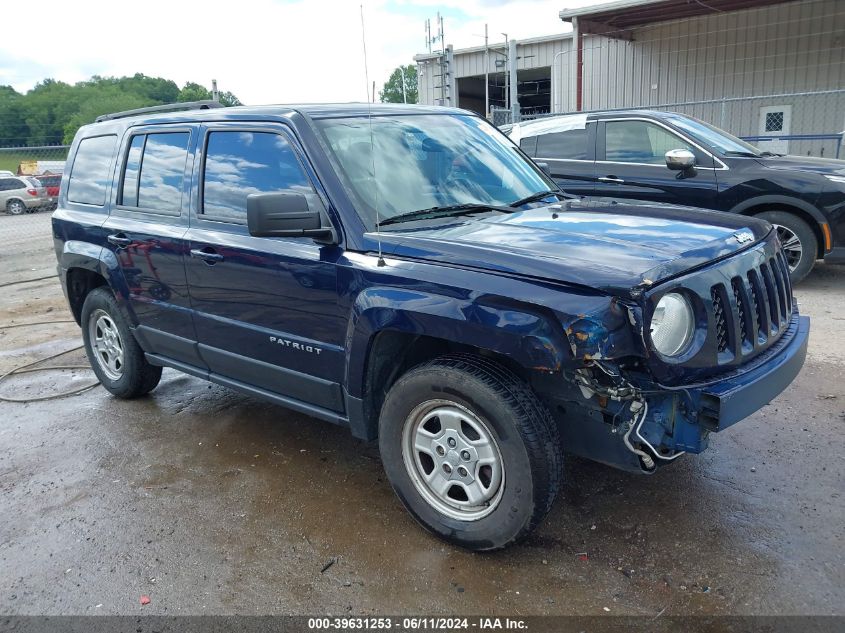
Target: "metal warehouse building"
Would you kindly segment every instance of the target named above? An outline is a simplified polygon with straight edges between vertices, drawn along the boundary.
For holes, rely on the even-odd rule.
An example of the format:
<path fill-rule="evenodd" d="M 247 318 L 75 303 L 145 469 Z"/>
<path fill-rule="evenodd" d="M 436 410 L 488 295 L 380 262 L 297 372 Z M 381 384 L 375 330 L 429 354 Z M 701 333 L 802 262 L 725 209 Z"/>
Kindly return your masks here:
<path fill-rule="evenodd" d="M 571 31 L 555 36 L 512 41 L 486 46 L 417 55 L 420 103 L 454 105 L 490 115 L 496 123 L 557 113 L 642 107 L 683 112 L 717 125 L 773 151 L 828 156 L 845 155 L 841 146 L 845 120 L 845 0 L 621 0 L 576 10 L 564 10 L 548 19 L 562 20 Z"/>

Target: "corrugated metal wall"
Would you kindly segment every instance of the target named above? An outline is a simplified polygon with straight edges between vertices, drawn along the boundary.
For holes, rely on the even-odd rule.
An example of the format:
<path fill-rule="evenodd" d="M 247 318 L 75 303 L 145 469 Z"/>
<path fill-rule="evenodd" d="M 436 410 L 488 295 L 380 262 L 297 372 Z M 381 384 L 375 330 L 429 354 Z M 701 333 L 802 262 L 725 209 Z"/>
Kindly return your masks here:
<path fill-rule="evenodd" d="M 656 106 L 735 97 L 758 97 L 767 95 L 845 89 L 845 2 L 841 0 L 807 0 L 742 11 L 717 14 L 645 27 L 634 31 L 634 42 L 591 35 L 584 35 L 583 110 L 590 110 Z M 755 135 L 759 133 L 760 108 L 771 105 L 792 105 L 792 134 L 839 132 L 845 128 L 845 94 L 764 99 L 712 104 L 701 104 L 670 108 L 688 113 L 726 128 L 737 135 Z M 574 95 L 570 95 L 564 110 L 575 111 Z"/>
<path fill-rule="evenodd" d="M 661 24 L 634 30 L 634 41 L 615 40 L 599 36 L 584 36 L 584 72 L 583 107 L 587 109 L 635 107 L 653 104 L 694 101 L 718 98 L 810 91 L 845 87 L 845 5 L 842 0 L 809 0 L 805 2 L 792 2 L 750 10 L 718 14 Z"/>
<path fill-rule="evenodd" d="M 571 49 L 572 37 L 568 34 L 563 34 L 557 39 L 540 38 L 524 40 L 517 44 L 517 70 L 556 66 L 559 72 L 552 69 L 552 108 L 556 104 L 562 103 L 563 93 L 569 86 L 555 80 L 558 75 L 568 82 L 568 72 L 559 68 L 568 57 L 568 53 Z M 435 58 L 418 61 L 418 81 L 419 103 L 430 105 L 439 103 L 440 95 L 438 75 L 440 71 Z M 485 72 L 485 53 L 483 47 L 454 51 L 454 73 L 456 80 L 463 77 L 482 76 Z M 504 60 L 506 51 L 502 43 L 491 45 L 486 71 L 490 73 L 502 72 L 503 68 L 496 68 L 496 59 Z M 555 54 L 563 52 L 555 61 Z"/>

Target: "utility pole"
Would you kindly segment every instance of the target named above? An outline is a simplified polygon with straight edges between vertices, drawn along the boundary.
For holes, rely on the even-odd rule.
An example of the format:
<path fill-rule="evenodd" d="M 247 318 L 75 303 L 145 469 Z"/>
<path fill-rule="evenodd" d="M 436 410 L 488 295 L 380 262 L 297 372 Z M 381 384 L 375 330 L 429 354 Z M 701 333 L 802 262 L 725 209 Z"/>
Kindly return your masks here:
<path fill-rule="evenodd" d="M 488 36 L 488 25 L 485 23 L 485 55 L 484 59 L 485 69 L 485 118 L 490 118 L 489 97 L 489 59 Z"/>
<path fill-rule="evenodd" d="M 217 83 L 216 79 L 212 79 L 212 100 L 216 102 L 219 102 L 219 95 L 218 90 Z"/>

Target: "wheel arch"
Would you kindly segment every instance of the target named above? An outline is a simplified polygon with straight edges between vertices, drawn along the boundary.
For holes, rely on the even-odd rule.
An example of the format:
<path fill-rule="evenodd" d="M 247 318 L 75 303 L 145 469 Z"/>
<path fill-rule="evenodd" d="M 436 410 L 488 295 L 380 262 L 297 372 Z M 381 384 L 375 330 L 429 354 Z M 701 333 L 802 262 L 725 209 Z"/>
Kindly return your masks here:
<path fill-rule="evenodd" d="M 64 278 L 64 287 L 73 316 L 77 323 L 81 323 L 82 306 L 87 295 L 97 287 L 108 286 L 114 294 L 123 313 L 130 323 L 135 323 L 127 308 L 128 289 L 123 281 L 123 277 L 118 263 L 113 253 L 101 247 L 87 242 L 70 240 L 64 243 L 60 258 L 60 269 Z"/>
<path fill-rule="evenodd" d="M 522 311 L 515 306 L 485 306 L 483 310 L 470 301 L 463 306 L 454 298 L 427 294 L 424 301 L 415 301 L 414 308 L 402 307 L 402 300 L 393 305 L 379 305 L 356 310 L 347 333 L 347 365 L 345 371 L 345 384 L 348 394 L 360 403 L 358 419 L 351 424 L 354 435 L 371 439 L 377 436 L 378 415 L 385 396 L 395 380 L 411 367 L 445 354 L 468 353 L 487 357 L 497 361 L 517 375 L 527 379 L 532 372 L 557 372 L 573 360 L 573 353 L 562 327 L 551 314 L 544 314 L 542 308 Z M 370 303 L 380 294 L 378 289 L 368 289 L 355 305 Z"/>
<path fill-rule="evenodd" d="M 803 200 L 787 196 L 771 195 L 753 198 L 745 201 L 734 207 L 731 211 L 739 214 L 753 216 L 768 211 L 781 211 L 793 214 L 803 220 L 809 225 L 817 240 L 817 258 L 823 257 L 825 240 L 821 225 L 826 222 L 824 216 L 815 206 Z"/>

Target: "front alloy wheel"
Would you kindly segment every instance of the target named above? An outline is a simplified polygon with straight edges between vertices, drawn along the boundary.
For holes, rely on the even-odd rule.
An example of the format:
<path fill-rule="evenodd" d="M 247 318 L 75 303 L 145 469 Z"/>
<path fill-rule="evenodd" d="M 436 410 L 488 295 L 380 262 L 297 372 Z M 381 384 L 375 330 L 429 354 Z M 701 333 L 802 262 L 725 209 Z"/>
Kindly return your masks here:
<path fill-rule="evenodd" d="M 794 272 L 798 266 L 801 260 L 803 252 L 803 248 L 800 240 L 796 234 L 788 227 L 776 224 L 773 224 L 774 228 L 776 229 L 778 238 L 782 245 L 789 269 L 790 275 Z"/>
<path fill-rule="evenodd" d="M 472 521 L 488 515 L 496 508 L 501 499 L 504 486 L 504 471 L 502 458 L 496 440 L 485 424 L 473 413 L 466 408 L 445 400 L 431 400 L 421 404 L 412 411 L 405 423 L 403 435 L 403 457 L 408 474 L 419 494 L 441 513 L 457 520 Z"/>
<path fill-rule="evenodd" d="M 818 238 L 809 224 L 803 219 L 788 211 L 768 211 L 755 216 L 769 221 L 776 230 L 780 242 L 788 265 L 791 282 L 796 284 L 807 276 L 812 269 L 818 254 Z"/>

